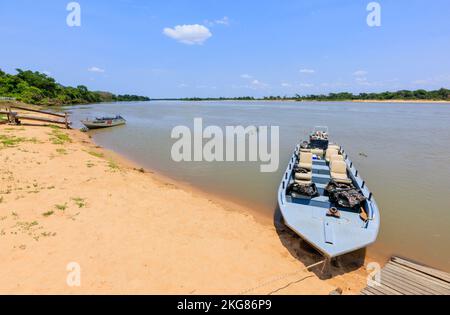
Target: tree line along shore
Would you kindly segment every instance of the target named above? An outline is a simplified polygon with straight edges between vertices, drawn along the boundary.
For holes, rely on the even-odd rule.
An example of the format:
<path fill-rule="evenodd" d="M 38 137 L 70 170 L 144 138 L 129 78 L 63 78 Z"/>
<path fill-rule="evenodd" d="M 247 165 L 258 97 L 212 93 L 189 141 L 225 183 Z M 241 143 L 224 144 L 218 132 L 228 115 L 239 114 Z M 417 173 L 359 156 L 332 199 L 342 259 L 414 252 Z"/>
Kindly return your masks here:
<path fill-rule="evenodd" d="M 162 100 L 187 101 L 225 101 L 229 100 L 234 101 L 376 101 L 387 102 L 391 101 L 418 102 L 422 101 L 427 102 L 450 102 L 450 90 L 445 88 L 427 91 L 422 89 L 416 90 L 401 90 L 394 92 L 387 91 L 378 93 L 363 93 L 355 94 L 347 92 L 334 93 L 314 95 L 315 94 L 305 95 L 296 94 L 293 96 L 267 96 L 259 98 L 251 96 L 231 97 L 197 97 L 175 98 L 151 98 L 144 96 L 124 94 L 126 95 L 116 95 L 110 92 L 100 91 L 90 91 L 85 85 L 78 85 L 77 87 L 65 86 L 56 82 L 56 80 L 44 73 L 28 70 L 16 69 L 17 73 L 15 75 L 6 73 L 0 69 L 0 98 L 11 98 L 18 101 L 29 104 L 53 106 L 107 102 L 124 101 L 139 101 Z"/>
<path fill-rule="evenodd" d="M 294 96 L 267 96 L 259 98 L 250 96 L 236 97 L 218 97 L 202 98 L 198 97 L 184 98 L 172 98 L 158 99 L 161 100 L 198 101 L 224 101 L 228 100 L 241 101 L 388 101 L 411 101 L 415 102 L 420 101 L 437 101 L 450 102 L 450 89 L 440 88 L 442 89 L 428 91 L 423 89 L 415 90 L 402 90 L 394 92 L 364 93 L 355 94 L 347 92 L 334 93 L 315 95 L 301 95 L 297 94 Z"/>
<path fill-rule="evenodd" d="M 43 73 L 28 70 L 16 69 L 17 74 L 10 74 L 6 73 L 0 69 L 0 98 L 10 98 L 24 103 L 38 105 L 55 106 L 77 104 L 83 104 L 104 102 L 125 101 L 146 101 L 150 100 L 148 97 L 135 95 L 116 95 L 110 92 L 98 91 L 90 91 L 85 85 L 78 85 L 77 87 L 65 86 L 57 83 L 55 79 Z"/>

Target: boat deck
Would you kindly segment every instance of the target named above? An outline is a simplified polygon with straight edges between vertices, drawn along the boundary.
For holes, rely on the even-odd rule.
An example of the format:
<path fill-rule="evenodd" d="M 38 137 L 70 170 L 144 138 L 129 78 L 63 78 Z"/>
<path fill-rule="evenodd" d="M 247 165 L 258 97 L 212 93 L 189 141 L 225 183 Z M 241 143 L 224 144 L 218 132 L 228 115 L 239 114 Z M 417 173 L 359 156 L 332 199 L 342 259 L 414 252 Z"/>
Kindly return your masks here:
<path fill-rule="evenodd" d="M 336 218 L 327 216 L 328 209 L 336 205 L 329 201 L 329 197 L 324 195 L 325 189 L 330 180 L 330 169 L 325 160 L 313 160 L 312 180 L 316 185 L 320 195 L 312 199 L 294 198 L 288 195 L 281 196 L 281 204 L 284 221 L 287 226 L 315 247 L 322 253 L 328 256 L 332 257 L 340 255 L 372 243 L 375 241 L 378 230 L 378 224 L 371 225 L 361 220 L 359 212 L 351 209 L 337 207 L 341 214 L 341 218 Z M 293 182 L 293 178 L 290 178 L 288 185 Z"/>
<path fill-rule="evenodd" d="M 439 270 L 422 265 L 397 257 L 392 257 L 380 272 L 380 283 L 369 286 L 362 290 L 361 295 L 450 295 L 450 274 Z"/>
<path fill-rule="evenodd" d="M 316 197 L 311 199 L 293 198 L 290 196 L 286 196 L 286 200 L 294 204 L 298 204 L 304 206 L 309 206 L 317 208 L 317 212 L 321 214 L 327 212 L 330 207 L 335 207 L 336 205 L 330 202 L 328 196 L 325 196 L 325 189 L 331 179 L 329 166 L 327 165 L 326 161 L 322 160 L 313 160 L 313 167 L 312 171 L 313 175 L 312 180 L 315 184 L 317 188 L 320 195 Z M 346 219 L 355 219 L 355 213 L 359 223 L 362 222 L 359 218 L 359 213 L 351 209 L 337 207 L 340 211 L 342 215 L 343 214 L 349 213 Z"/>

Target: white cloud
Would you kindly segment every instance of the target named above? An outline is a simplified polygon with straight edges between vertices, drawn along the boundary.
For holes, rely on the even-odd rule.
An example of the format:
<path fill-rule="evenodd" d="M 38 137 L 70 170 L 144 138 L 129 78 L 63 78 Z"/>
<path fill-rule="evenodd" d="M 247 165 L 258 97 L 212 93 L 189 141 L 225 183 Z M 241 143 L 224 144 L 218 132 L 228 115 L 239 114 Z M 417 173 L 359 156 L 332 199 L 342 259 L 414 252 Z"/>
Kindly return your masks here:
<path fill-rule="evenodd" d="M 264 89 L 269 87 L 269 84 L 263 82 L 259 80 L 248 74 L 244 74 L 240 75 L 241 78 L 247 80 L 245 85 L 237 85 L 233 84 L 232 87 L 234 89 L 242 88 L 249 89 L 254 89 L 252 90 L 259 89 Z"/>
<path fill-rule="evenodd" d="M 198 44 L 199 45 L 203 44 L 206 40 L 213 36 L 208 28 L 202 25 L 195 24 L 193 25 L 178 25 L 173 28 L 164 28 L 163 33 L 167 36 L 180 42 L 185 44 L 192 45 Z"/>
<path fill-rule="evenodd" d="M 315 86 L 313 84 L 307 83 L 300 83 L 299 86 L 302 87 L 309 88 Z"/>
<path fill-rule="evenodd" d="M 87 71 L 91 72 L 100 73 L 104 73 L 105 71 L 105 70 L 95 66 L 93 66 L 87 69 L 89 70 Z"/>
<path fill-rule="evenodd" d="M 254 88 L 267 88 L 268 86 L 268 84 L 262 82 L 256 79 L 251 81 L 251 86 Z"/>
<path fill-rule="evenodd" d="M 419 85 L 434 85 L 439 86 L 437 85 L 443 86 L 448 85 L 450 82 L 450 75 L 438 75 L 438 76 L 420 79 L 415 79 L 417 80 L 412 81 L 412 84 Z"/>
<path fill-rule="evenodd" d="M 216 20 L 215 19 L 215 24 L 224 25 L 228 26 L 230 22 L 228 17 L 226 16 L 225 15 L 222 19 Z"/>
<path fill-rule="evenodd" d="M 315 72 L 315 70 L 311 69 L 300 69 L 300 73 L 309 74 L 314 74 Z"/>
<path fill-rule="evenodd" d="M 280 86 L 285 87 L 289 87 L 293 86 L 289 83 L 284 82 L 280 84 L 282 85 Z"/>
<path fill-rule="evenodd" d="M 207 25 L 212 27 L 216 25 L 229 26 L 230 24 L 230 19 L 226 16 L 223 17 L 223 18 L 215 20 L 206 20 L 203 22 Z"/>
<path fill-rule="evenodd" d="M 182 83 L 177 86 L 180 88 L 185 88 L 189 87 L 189 85 L 185 83 Z"/>
<path fill-rule="evenodd" d="M 365 76 L 369 73 L 366 71 L 362 70 L 358 70 L 354 72 L 353 75 L 354 76 L 360 77 L 363 76 Z"/>

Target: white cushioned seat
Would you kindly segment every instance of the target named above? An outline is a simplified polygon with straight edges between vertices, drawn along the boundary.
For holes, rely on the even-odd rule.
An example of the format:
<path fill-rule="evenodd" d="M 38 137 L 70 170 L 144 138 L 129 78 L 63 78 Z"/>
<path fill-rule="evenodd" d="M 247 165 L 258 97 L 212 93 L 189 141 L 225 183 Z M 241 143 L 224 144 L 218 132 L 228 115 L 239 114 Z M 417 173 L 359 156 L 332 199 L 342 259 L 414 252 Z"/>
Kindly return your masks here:
<path fill-rule="evenodd" d="M 330 165 L 330 175 L 332 179 L 339 183 L 352 183 L 352 181 L 348 178 L 347 173 L 347 166 L 345 162 L 344 161 L 340 161 L 334 160 Z"/>
<path fill-rule="evenodd" d="M 331 159 L 331 156 L 336 155 L 338 155 L 338 150 L 331 148 L 330 150 L 330 148 L 326 150 L 326 153 L 325 158 L 328 163 Z"/>
<path fill-rule="evenodd" d="M 337 155 L 332 155 L 330 159 L 330 163 L 333 163 L 335 161 L 345 161 L 343 156 L 339 154 L 335 154 Z"/>
<path fill-rule="evenodd" d="M 299 172 L 295 173 L 295 180 L 298 181 L 311 181 L 312 179 L 312 173 L 311 171 L 307 173 L 301 173 Z"/>
<path fill-rule="evenodd" d="M 310 152 L 300 152 L 300 159 L 298 165 L 301 169 L 302 168 L 309 170 L 312 170 L 313 161 L 312 160 L 312 153 Z"/>
<path fill-rule="evenodd" d="M 328 149 L 334 149 L 338 151 L 340 151 L 340 146 L 336 144 L 329 144 L 328 147 Z"/>

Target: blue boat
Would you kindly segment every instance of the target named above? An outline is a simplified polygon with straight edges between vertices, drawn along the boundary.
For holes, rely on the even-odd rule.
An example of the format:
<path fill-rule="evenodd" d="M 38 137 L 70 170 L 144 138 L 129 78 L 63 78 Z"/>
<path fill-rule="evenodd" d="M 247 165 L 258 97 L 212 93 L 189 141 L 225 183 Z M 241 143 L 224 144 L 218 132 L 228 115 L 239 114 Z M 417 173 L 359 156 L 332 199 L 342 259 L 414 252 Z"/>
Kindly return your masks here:
<path fill-rule="evenodd" d="M 89 129 L 96 129 L 107 128 L 126 124 L 126 120 L 122 117 L 118 115 L 114 117 L 106 117 L 96 118 L 92 120 L 87 119 L 80 121 Z"/>
<path fill-rule="evenodd" d="M 380 216 L 378 207 L 372 194 L 366 184 L 343 148 L 335 144 L 331 144 L 328 139 L 328 127 L 316 127 L 310 136 L 309 140 L 297 145 L 282 179 L 278 193 L 278 203 L 285 225 L 329 259 L 366 247 L 376 241 L 380 225 Z"/>

